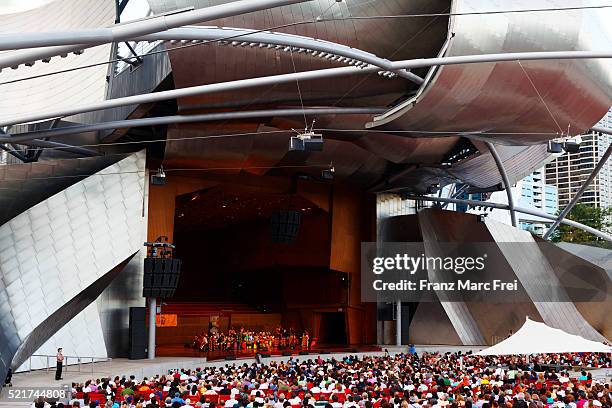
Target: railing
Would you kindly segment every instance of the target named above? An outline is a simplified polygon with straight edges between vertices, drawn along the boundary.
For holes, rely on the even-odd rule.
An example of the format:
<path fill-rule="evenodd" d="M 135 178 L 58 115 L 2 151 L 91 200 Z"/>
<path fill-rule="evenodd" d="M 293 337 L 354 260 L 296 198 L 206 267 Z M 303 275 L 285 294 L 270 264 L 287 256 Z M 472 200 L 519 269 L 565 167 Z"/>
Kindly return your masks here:
<path fill-rule="evenodd" d="M 89 365 L 92 375 L 95 371 L 95 368 L 106 363 L 108 364 L 108 372 L 111 372 L 112 362 L 112 358 L 104 357 L 76 356 L 64 356 L 63 372 L 82 372 L 82 366 Z M 55 367 L 51 366 L 51 362 L 55 362 L 56 355 L 40 355 L 34 354 L 29 357 L 29 363 L 27 372 L 35 370 L 45 370 L 48 372 L 55 369 Z M 32 358 L 42 358 L 46 359 L 45 367 L 37 368 L 32 369 Z"/>

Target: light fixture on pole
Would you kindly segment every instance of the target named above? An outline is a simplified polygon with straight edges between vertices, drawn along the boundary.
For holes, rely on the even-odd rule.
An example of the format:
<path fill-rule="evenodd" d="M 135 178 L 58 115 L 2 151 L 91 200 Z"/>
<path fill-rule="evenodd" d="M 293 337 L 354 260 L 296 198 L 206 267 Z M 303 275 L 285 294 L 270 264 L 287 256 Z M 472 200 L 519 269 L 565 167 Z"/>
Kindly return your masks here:
<path fill-rule="evenodd" d="M 292 129 L 298 135 L 290 137 L 289 151 L 323 151 L 323 139 L 322 134 L 314 132 L 314 126 L 315 122 L 313 119 L 310 129 L 306 126 L 304 132 L 300 132 Z"/>

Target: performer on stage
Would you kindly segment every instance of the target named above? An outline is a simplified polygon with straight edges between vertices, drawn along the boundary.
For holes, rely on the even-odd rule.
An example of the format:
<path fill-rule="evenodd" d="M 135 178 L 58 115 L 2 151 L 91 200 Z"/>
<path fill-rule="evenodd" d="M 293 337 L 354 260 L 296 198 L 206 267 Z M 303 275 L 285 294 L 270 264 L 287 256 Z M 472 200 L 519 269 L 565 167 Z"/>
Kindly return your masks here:
<path fill-rule="evenodd" d="M 302 336 L 302 349 L 304 349 L 306 350 L 310 348 L 309 335 L 307 331 L 306 330 Z"/>

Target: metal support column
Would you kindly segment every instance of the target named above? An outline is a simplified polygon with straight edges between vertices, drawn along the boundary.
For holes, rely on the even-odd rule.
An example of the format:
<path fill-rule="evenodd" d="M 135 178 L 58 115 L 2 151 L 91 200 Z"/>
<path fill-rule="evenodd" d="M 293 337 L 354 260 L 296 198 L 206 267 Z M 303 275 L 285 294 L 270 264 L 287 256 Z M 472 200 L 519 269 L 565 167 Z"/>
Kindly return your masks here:
<path fill-rule="evenodd" d="M 562 211 L 557 218 L 546 232 L 543 237 L 545 239 L 549 239 L 550 237 L 561 222 L 571 210 L 575 205 L 600 171 L 607 161 L 612 153 L 612 143 L 607 149 L 603 156 L 598 163 L 589 176 L 580 189 L 568 204 Z"/>
<path fill-rule="evenodd" d="M 402 343 L 402 312 L 401 307 L 402 309 L 402 302 L 397 300 L 396 305 L 396 345 L 401 347 Z"/>
<path fill-rule="evenodd" d="M 511 187 L 510 183 L 502 161 L 495 148 L 493 144 L 489 142 L 485 142 L 487 147 L 489 150 L 495 161 L 503 181 L 504 187 L 506 191 L 508 203 L 508 209 L 510 213 L 511 221 L 513 227 L 517 227 L 516 214 L 514 210 L 514 202 L 512 194 Z"/>
<path fill-rule="evenodd" d="M 148 336 L 148 359 L 155 359 L 155 349 L 156 327 L 157 300 L 156 298 L 149 298 L 149 313 Z"/>

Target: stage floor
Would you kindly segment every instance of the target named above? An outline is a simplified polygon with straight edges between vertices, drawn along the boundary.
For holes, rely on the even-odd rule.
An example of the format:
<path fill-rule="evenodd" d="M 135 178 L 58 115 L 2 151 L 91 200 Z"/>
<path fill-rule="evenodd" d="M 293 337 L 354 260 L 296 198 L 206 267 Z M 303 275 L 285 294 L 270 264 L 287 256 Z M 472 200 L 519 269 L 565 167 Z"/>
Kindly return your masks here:
<path fill-rule="evenodd" d="M 206 357 L 208 361 L 223 360 L 228 356 L 233 356 L 237 359 L 254 357 L 256 353 L 254 350 L 226 351 L 200 352 L 180 344 L 174 344 L 170 345 L 156 345 L 156 355 L 162 357 Z M 283 349 L 263 350 L 259 352 L 262 354 L 268 354 L 273 357 L 287 355 L 300 355 L 300 352 L 312 354 L 320 354 L 324 352 L 333 353 L 358 353 L 383 351 L 378 345 L 341 345 L 321 344 L 309 350 L 299 348 L 291 349 Z"/>

